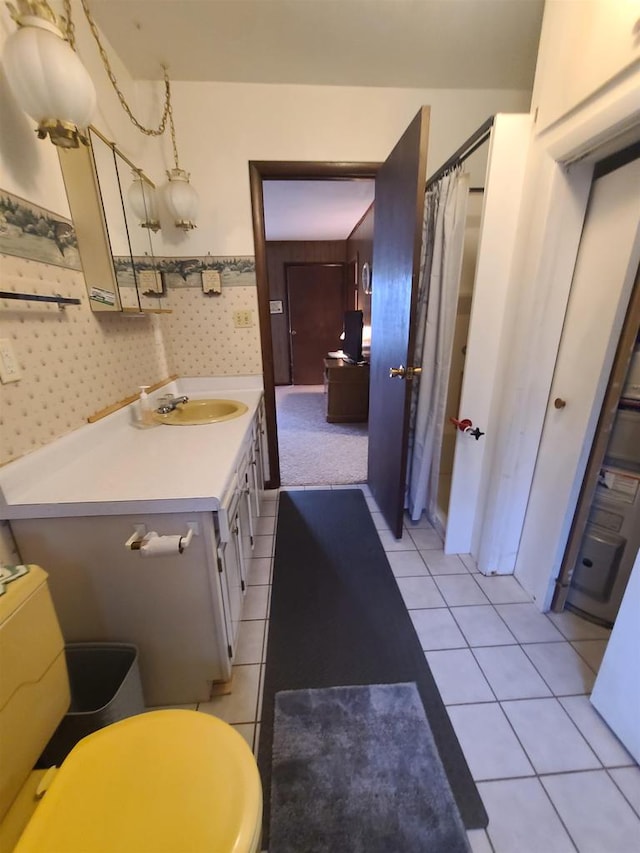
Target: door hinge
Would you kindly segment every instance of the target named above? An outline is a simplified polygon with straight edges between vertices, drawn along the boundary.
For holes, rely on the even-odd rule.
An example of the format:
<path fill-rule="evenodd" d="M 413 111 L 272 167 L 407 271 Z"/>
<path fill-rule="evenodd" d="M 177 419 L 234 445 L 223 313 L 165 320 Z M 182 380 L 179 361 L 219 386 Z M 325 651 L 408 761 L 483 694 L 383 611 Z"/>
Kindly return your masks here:
<path fill-rule="evenodd" d="M 244 592 L 246 588 L 245 581 L 243 580 L 241 580 L 241 591 Z"/>
<path fill-rule="evenodd" d="M 250 535 L 250 543 L 252 550 L 254 547 L 254 536 L 252 535 Z"/>
<path fill-rule="evenodd" d="M 222 561 L 220 556 L 218 556 L 217 559 L 218 569 L 219 573 L 223 573 L 223 568 Z"/>
<path fill-rule="evenodd" d="M 231 659 L 233 656 L 232 648 L 231 644 L 228 644 L 228 657 Z"/>

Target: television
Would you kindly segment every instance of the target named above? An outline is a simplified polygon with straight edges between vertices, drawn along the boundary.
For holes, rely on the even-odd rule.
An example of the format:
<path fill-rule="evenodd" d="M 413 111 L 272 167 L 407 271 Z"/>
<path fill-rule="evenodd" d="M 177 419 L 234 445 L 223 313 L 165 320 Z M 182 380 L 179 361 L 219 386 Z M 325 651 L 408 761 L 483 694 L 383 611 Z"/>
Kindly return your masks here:
<path fill-rule="evenodd" d="M 356 364 L 362 362 L 363 321 L 363 312 L 360 310 L 351 310 L 344 313 L 344 338 L 342 348 L 343 354 L 343 360 L 351 364 Z"/>

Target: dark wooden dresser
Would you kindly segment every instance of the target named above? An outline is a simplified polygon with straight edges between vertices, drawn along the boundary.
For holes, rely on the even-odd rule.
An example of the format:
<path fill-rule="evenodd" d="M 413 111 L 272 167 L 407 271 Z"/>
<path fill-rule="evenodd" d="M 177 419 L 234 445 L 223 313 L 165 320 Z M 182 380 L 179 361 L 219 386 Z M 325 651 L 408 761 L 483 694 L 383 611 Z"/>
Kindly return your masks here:
<path fill-rule="evenodd" d="M 326 421 L 332 423 L 366 422 L 368 418 L 369 386 L 369 364 L 357 365 L 348 364 L 339 359 L 328 359 L 324 359 L 325 387 L 327 395 L 327 410 Z"/>

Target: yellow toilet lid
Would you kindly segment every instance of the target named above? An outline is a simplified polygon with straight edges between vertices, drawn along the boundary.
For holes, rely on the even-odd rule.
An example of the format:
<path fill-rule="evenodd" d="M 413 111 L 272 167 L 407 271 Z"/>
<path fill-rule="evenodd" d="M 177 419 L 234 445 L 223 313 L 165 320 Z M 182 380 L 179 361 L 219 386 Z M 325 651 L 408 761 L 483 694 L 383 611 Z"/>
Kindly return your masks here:
<path fill-rule="evenodd" d="M 15 853 L 179 853 L 245 853 L 259 849 L 262 814 L 262 791 L 256 763 L 246 742 L 232 727 L 217 718 L 195 711 L 168 710 L 150 712 L 123 720 L 86 737 L 78 743 L 61 766 L 15 849 Z"/>

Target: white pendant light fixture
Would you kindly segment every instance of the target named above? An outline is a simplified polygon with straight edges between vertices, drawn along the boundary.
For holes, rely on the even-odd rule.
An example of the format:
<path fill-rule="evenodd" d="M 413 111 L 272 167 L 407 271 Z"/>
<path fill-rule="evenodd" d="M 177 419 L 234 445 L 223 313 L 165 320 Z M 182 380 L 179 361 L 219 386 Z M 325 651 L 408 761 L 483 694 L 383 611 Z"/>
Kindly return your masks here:
<path fill-rule="evenodd" d="M 91 78 L 75 52 L 74 26 L 71 15 L 71 0 L 62 0 L 66 19 L 58 19 L 47 0 L 17 0 L 17 10 L 11 3 L 7 4 L 19 29 L 6 40 L 3 55 L 3 64 L 11 89 L 22 108 L 38 122 L 38 136 L 43 139 L 49 136 L 54 144 L 63 147 L 78 147 L 79 141 L 88 142 L 86 131 L 95 108 L 96 96 Z M 194 228 L 199 196 L 189 182 L 190 176 L 179 165 L 171 101 L 171 90 L 167 69 L 163 66 L 165 96 L 162 116 L 157 128 L 148 128 L 136 118 L 119 86 L 88 4 L 88 0 L 79 0 L 100 54 L 105 70 L 123 108 L 136 128 L 148 137 L 162 136 L 169 121 L 174 157 L 174 168 L 166 172 L 169 180 L 164 189 L 165 202 L 176 227 L 187 231 Z M 155 231 L 160 227 L 156 208 L 155 187 L 138 173 L 128 193 L 128 199 L 142 226 Z"/>
<path fill-rule="evenodd" d="M 155 186 L 145 179 L 139 171 L 134 171 L 134 179 L 127 193 L 127 197 L 133 211 L 136 216 L 140 221 L 140 226 L 156 232 L 160 227 L 159 219 L 157 209 L 157 202 Z"/>
<path fill-rule="evenodd" d="M 66 148 L 77 147 L 80 141 L 86 141 L 86 129 L 91 120 L 96 100 L 95 91 L 91 78 L 67 39 L 63 25 L 45 0 L 18 0 L 18 9 L 8 4 L 12 16 L 19 28 L 6 41 L 3 53 L 3 66 L 11 89 L 19 104 L 38 124 L 38 136 L 43 139 L 48 135 L 54 144 Z"/>
<path fill-rule="evenodd" d="M 197 227 L 194 221 L 197 214 L 199 201 L 197 193 L 189 182 L 190 176 L 186 171 L 180 168 L 178 154 L 172 106 L 169 105 L 169 120 L 174 159 L 174 168 L 167 171 L 168 181 L 164 188 L 164 199 L 167 207 L 173 218 L 175 227 L 187 231 Z"/>
<path fill-rule="evenodd" d="M 199 199 L 196 191 L 189 182 L 190 175 L 184 170 L 178 167 L 176 162 L 176 168 L 167 171 L 168 181 L 164 189 L 164 196 L 165 202 L 177 228 L 187 231 L 196 227 L 195 220 L 197 214 Z"/>

